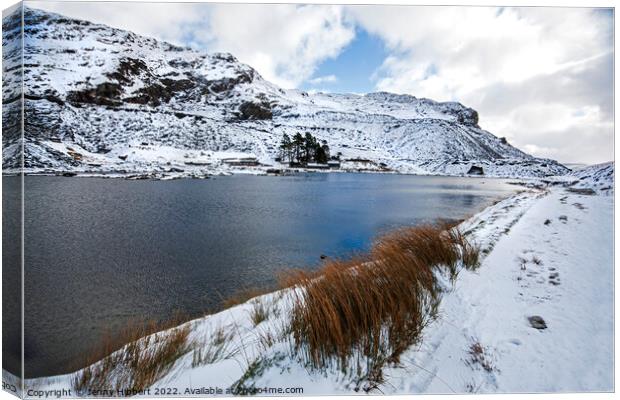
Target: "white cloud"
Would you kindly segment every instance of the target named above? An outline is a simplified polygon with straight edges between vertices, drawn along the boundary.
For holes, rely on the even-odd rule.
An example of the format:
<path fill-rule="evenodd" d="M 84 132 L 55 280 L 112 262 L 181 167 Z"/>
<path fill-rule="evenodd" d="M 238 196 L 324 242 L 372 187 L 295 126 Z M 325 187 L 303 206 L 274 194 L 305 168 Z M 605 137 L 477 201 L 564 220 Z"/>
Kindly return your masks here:
<path fill-rule="evenodd" d="M 326 83 L 334 83 L 338 81 L 338 78 L 334 75 L 327 75 L 325 76 L 321 76 L 311 79 L 308 80 L 308 84 L 309 83 L 313 85 L 318 85 Z"/>
<path fill-rule="evenodd" d="M 360 25 L 386 42 L 389 55 L 374 76 L 377 89 L 448 101 L 455 100 L 479 110 L 482 126 L 495 134 L 508 137 L 511 142 L 540 156 L 553 157 L 565 161 L 598 162 L 613 159 L 613 65 L 612 18 L 608 11 L 579 8 L 514 8 L 502 9 L 487 7 L 403 7 L 353 6 L 346 9 Z"/>
<path fill-rule="evenodd" d="M 211 37 L 205 38 L 209 48 L 233 53 L 242 61 L 253 66 L 267 79 L 286 88 L 296 87 L 313 75 L 318 65 L 326 59 L 336 57 L 355 36 L 354 26 L 345 20 L 341 6 L 331 6 L 270 4 L 265 5 L 257 4 L 215 4 L 210 9 L 209 25 Z"/>

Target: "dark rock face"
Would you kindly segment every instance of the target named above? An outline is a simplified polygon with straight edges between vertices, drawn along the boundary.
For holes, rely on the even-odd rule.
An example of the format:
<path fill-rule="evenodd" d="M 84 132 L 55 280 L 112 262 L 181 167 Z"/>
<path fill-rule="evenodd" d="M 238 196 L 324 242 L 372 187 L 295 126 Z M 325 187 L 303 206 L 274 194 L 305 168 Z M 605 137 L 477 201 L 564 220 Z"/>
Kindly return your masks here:
<path fill-rule="evenodd" d="M 226 78 L 218 80 L 208 82 L 208 89 L 213 92 L 218 93 L 227 92 L 231 90 L 235 87 L 240 84 L 247 83 L 251 83 L 254 79 L 254 74 L 250 72 L 241 72 L 237 77 L 231 78 Z"/>
<path fill-rule="evenodd" d="M 468 171 L 467 174 L 472 175 L 484 175 L 484 171 L 482 167 L 478 166 L 472 165 Z"/>
<path fill-rule="evenodd" d="M 477 111 L 470 108 L 466 108 L 457 112 L 457 122 L 463 124 L 467 125 L 478 126 L 479 116 Z"/>
<path fill-rule="evenodd" d="M 128 58 L 120 60 L 117 70 L 111 73 L 106 74 L 107 78 L 114 79 L 121 83 L 131 83 L 133 77 L 138 76 L 142 73 L 150 74 L 148 67 L 144 61 L 138 59 L 132 58 Z"/>
<path fill-rule="evenodd" d="M 110 106 L 117 106 L 121 104 L 120 97 L 122 93 L 121 85 L 113 82 L 104 82 L 91 89 L 87 89 L 79 91 L 72 91 L 67 94 L 67 101 L 72 104 L 79 103 L 83 103 Z"/>
<path fill-rule="evenodd" d="M 240 70 L 236 76 L 209 81 L 202 76 L 186 71 L 182 74 L 177 71 L 170 72 L 163 76 L 155 74 L 149 67 L 145 61 L 137 58 L 126 57 L 120 60 L 118 65 L 113 72 L 105 73 L 106 77 L 111 80 L 92 88 L 67 92 L 67 101 L 74 105 L 81 103 L 109 106 L 119 106 L 125 103 L 144 105 L 155 107 L 168 103 L 174 98 L 180 101 L 200 101 L 201 97 L 215 95 L 226 98 L 233 89 L 242 84 L 252 83 L 256 76 L 253 70 Z M 258 104 L 254 106 L 246 106 L 242 112 L 243 119 L 270 119 L 268 104 Z M 197 67 L 196 62 L 188 62 L 181 60 L 173 60 L 168 64 L 176 68 L 185 68 L 189 69 Z M 142 81 L 144 86 L 136 91 L 125 94 L 122 88 L 131 85 L 137 81 Z M 216 58 L 226 61 L 235 58 L 231 56 L 227 57 L 220 54 Z M 186 78 L 174 79 L 170 78 L 184 74 Z"/>
<path fill-rule="evenodd" d="M 64 105 L 64 101 L 61 99 L 53 95 L 38 96 L 34 95 L 25 94 L 23 98 L 30 100 L 46 100 L 55 103 L 59 105 Z"/>
<path fill-rule="evenodd" d="M 575 193 L 583 195 L 595 195 L 596 193 L 593 189 L 589 188 L 578 188 L 570 187 L 566 189 L 568 192 Z"/>
<path fill-rule="evenodd" d="M 151 85 L 142 88 L 138 91 L 139 95 L 126 100 L 128 102 L 136 103 L 141 104 L 148 104 L 152 106 L 159 106 L 160 104 L 169 102 L 173 95 L 173 91 L 160 84 L 155 83 Z"/>
<path fill-rule="evenodd" d="M 187 91 L 192 89 L 196 86 L 195 82 L 189 79 L 177 79 L 179 80 L 165 78 L 161 79 L 161 83 L 166 87 L 168 91 L 173 92 L 180 92 Z"/>
<path fill-rule="evenodd" d="M 240 113 L 239 118 L 245 120 L 267 120 L 272 119 L 273 115 L 271 108 L 269 104 L 265 102 L 259 103 L 249 102 L 245 102 L 240 105 L 239 109 Z"/>

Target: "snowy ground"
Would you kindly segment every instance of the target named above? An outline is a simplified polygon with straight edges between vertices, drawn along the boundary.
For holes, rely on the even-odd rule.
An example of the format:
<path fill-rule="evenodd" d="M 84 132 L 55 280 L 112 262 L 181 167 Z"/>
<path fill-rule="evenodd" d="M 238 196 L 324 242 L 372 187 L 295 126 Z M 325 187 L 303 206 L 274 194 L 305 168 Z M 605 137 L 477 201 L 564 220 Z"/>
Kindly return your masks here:
<path fill-rule="evenodd" d="M 372 392 L 390 394 L 419 393 L 468 393 L 614 391 L 613 324 L 614 269 L 613 258 L 613 188 L 613 163 L 580 175 L 579 187 L 594 186 L 595 194 L 586 194 L 571 187 L 555 185 L 526 189 L 490 207 L 461 224 L 461 230 L 482 247 L 483 261 L 475 273 L 463 269 L 443 297 L 438 318 L 424 331 L 421 343 L 403 354 L 400 365 L 384 369 L 386 382 Z M 236 383 L 257 388 L 303 388 L 303 394 L 352 394 L 365 386 L 337 371 L 311 372 L 290 354 L 290 340 L 278 341 L 288 314 L 289 292 L 283 291 L 260 297 L 219 313 L 189 322 L 192 327 L 191 339 L 200 345 L 178 361 L 172 371 L 153 387 L 177 388 L 179 395 L 208 395 L 210 388 L 228 388 Z M 58 377 L 26 381 L 27 387 L 45 390 L 68 388 L 71 374 Z M 251 317 L 252 311 L 259 303 L 269 310 L 267 319 L 255 325 Z M 211 363 L 196 363 L 198 348 L 202 355 L 219 350 L 223 356 Z M 213 345 L 217 331 L 226 335 L 228 343 L 223 349 Z M 546 329 L 536 329 L 528 319 L 534 316 L 542 317 Z M 596 171 L 609 168 L 611 172 L 602 175 Z"/>
<path fill-rule="evenodd" d="M 451 294 L 444 296 L 440 319 L 426 331 L 422 346 L 404 357 L 407 369 L 395 369 L 390 374 L 394 393 L 429 392 L 433 393 L 472 392 L 548 392 L 613 391 L 613 197 L 572 194 L 561 188 L 538 194 L 525 194 L 506 201 L 466 223 L 474 236 L 488 248 L 497 240 L 477 272 L 462 271 Z M 548 327 L 542 330 L 534 329 L 527 319 L 532 316 L 541 316 Z"/>

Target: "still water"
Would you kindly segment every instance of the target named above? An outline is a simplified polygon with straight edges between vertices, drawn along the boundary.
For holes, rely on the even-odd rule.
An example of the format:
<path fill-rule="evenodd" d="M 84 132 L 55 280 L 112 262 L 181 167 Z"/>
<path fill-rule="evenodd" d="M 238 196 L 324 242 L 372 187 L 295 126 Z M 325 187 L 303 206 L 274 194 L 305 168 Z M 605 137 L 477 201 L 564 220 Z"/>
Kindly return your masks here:
<path fill-rule="evenodd" d="M 25 373 L 27 377 L 55 375 L 73 370 L 98 343 L 106 332 L 114 334 L 136 318 L 168 319 L 178 310 L 194 318 L 218 307 L 222 299 L 243 287 L 273 285 L 276 272 L 292 267 L 314 268 L 319 265 L 321 255 L 342 256 L 368 248 L 373 236 L 396 227 L 433 221 L 438 218 L 459 219 L 472 214 L 516 189 L 504 181 L 494 179 L 362 174 L 309 174 L 283 177 L 249 176 L 220 177 L 208 180 L 142 181 L 91 178 L 25 177 Z M 4 177 L 5 190 L 14 178 Z"/>

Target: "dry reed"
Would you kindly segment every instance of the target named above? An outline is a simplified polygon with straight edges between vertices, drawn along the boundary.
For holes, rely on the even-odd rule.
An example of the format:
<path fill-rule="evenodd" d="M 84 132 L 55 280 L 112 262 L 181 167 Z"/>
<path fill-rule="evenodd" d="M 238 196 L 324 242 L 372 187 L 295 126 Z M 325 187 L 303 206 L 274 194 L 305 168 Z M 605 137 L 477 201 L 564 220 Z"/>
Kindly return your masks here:
<path fill-rule="evenodd" d="M 296 272 L 286 277 L 285 284 L 296 287 L 291 291 L 294 303 L 290 324 L 294 349 L 312 368 L 321 369 L 335 366 L 344 373 L 353 374 L 362 380 L 380 383 L 383 379 L 381 369 L 387 363 L 398 363 L 400 355 L 419 340 L 422 329 L 435 315 L 440 299 L 440 289 L 436 275 L 439 270 L 446 271 L 452 278 L 456 277 L 459 265 L 464 264 L 468 268 L 475 268 L 478 261 L 478 251 L 455 229 L 442 224 L 400 229 L 378 238 L 368 254 L 347 261 L 330 260 L 316 273 Z"/>
<path fill-rule="evenodd" d="M 188 340 L 191 325 L 187 324 L 178 327 L 164 330 L 170 323 L 163 325 L 151 322 L 147 324 L 132 324 L 119 336 L 129 343 L 116 350 L 114 344 L 122 339 L 111 340 L 109 336 L 102 342 L 101 349 L 93 353 L 88 362 L 86 367 L 77 372 L 72 379 L 72 386 L 78 395 L 103 396 L 126 396 L 145 390 L 169 372 L 179 358 L 189 352 L 192 347 Z M 102 353 L 108 354 L 98 361 L 92 363 L 92 359 Z"/>

